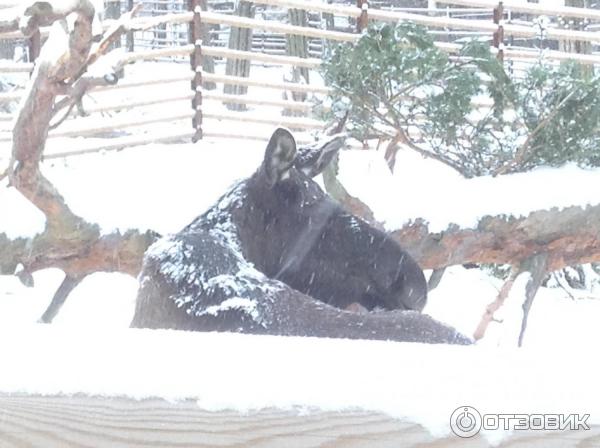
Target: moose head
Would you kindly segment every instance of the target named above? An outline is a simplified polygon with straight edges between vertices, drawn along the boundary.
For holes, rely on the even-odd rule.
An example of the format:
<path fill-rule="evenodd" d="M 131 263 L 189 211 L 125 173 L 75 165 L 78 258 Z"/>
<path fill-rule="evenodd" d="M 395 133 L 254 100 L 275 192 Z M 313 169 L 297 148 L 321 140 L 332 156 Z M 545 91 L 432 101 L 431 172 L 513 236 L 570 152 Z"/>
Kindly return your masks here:
<path fill-rule="evenodd" d="M 145 257 L 133 326 L 278 334 L 402 340 L 410 341 L 468 343 L 469 339 L 450 328 L 420 313 L 426 303 L 427 285 L 422 271 L 414 260 L 388 235 L 349 213 L 325 193 L 312 178 L 322 170 L 343 144 L 344 136 L 334 136 L 311 147 L 297 149 L 294 137 L 289 131 L 280 128 L 274 132 L 266 148 L 263 162 L 250 178 L 239 182 L 212 207 L 177 234 L 164 238 L 151 247 Z M 356 314 L 346 310 L 357 304 L 373 313 Z"/>

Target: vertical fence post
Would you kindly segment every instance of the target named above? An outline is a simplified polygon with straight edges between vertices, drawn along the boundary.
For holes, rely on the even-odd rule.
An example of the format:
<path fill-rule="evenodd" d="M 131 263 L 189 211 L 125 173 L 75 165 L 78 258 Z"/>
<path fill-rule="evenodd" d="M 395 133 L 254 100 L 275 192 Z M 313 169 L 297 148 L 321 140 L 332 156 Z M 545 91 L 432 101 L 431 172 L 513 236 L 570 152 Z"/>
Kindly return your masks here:
<path fill-rule="evenodd" d="M 357 7 L 361 9 L 361 13 L 357 21 L 357 32 L 360 33 L 368 27 L 368 6 L 369 8 L 368 0 L 357 0 Z"/>
<path fill-rule="evenodd" d="M 130 30 L 130 31 L 127 32 L 126 37 L 126 45 L 129 52 L 134 52 L 134 32 Z M 127 11 L 131 11 L 133 9 L 134 5 L 134 0 L 128 0 L 127 7 Z"/>
<path fill-rule="evenodd" d="M 503 16 L 504 11 L 503 8 L 503 3 L 499 2 L 497 7 L 494 8 L 493 13 L 493 23 L 499 26 L 495 32 L 494 30 L 492 43 L 494 47 L 498 49 L 497 57 L 502 63 L 504 59 L 504 39 Z"/>
<path fill-rule="evenodd" d="M 190 59 L 191 70 L 194 74 L 191 83 L 191 88 L 194 93 L 192 101 L 192 107 L 194 111 L 194 116 L 192 119 L 192 124 L 196 134 L 192 138 L 192 142 L 196 142 L 202 138 L 202 94 L 201 89 L 202 85 L 201 42 L 201 0 L 188 0 L 189 11 L 193 12 L 193 19 L 189 26 L 189 41 L 194 45 L 194 49 L 191 54 Z"/>

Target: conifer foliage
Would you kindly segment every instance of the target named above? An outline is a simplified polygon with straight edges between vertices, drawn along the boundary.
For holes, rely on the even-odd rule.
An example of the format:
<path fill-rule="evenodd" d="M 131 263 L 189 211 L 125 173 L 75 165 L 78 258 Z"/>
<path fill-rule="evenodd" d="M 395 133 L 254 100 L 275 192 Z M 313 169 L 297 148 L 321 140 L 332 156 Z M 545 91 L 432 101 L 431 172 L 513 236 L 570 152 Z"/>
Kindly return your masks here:
<path fill-rule="evenodd" d="M 408 145 L 418 151 L 446 163 L 467 177 L 523 171 L 542 165 L 558 166 L 570 161 L 586 166 L 600 166 L 600 77 L 572 62 L 553 64 L 538 61 L 519 76 L 511 76 L 491 52 L 488 43 L 474 40 L 464 44 L 458 54 L 451 55 L 437 47 L 425 28 L 414 24 L 401 23 L 394 25 L 378 25 L 370 27 L 354 45 L 343 44 L 330 47 L 323 68 L 324 79 L 334 89 L 329 99 L 332 114 L 349 112 L 349 128 L 356 138 L 385 138 Z"/>

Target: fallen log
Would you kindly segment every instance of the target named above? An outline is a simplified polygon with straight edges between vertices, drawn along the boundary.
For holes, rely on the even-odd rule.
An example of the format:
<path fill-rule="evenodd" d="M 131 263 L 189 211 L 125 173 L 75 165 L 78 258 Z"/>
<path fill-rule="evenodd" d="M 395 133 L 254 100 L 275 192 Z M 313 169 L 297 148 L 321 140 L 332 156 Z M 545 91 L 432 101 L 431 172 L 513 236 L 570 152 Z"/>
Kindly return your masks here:
<path fill-rule="evenodd" d="M 418 220 L 392 232 L 392 237 L 402 244 L 424 269 L 437 269 L 453 265 L 471 263 L 492 263 L 518 265 L 523 261 L 538 253 L 547 253 L 547 270 L 550 272 L 574 265 L 600 261 L 600 204 L 594 206 L 582 207 L 576 206 L 560 209 L 542 210 L 534 211 L 525 217 L 489 216 L 480 220 L 476 228 L 465 229 L 453 226 L 442 232 L 429 232 L 427 224 L 422 220 Z"/>

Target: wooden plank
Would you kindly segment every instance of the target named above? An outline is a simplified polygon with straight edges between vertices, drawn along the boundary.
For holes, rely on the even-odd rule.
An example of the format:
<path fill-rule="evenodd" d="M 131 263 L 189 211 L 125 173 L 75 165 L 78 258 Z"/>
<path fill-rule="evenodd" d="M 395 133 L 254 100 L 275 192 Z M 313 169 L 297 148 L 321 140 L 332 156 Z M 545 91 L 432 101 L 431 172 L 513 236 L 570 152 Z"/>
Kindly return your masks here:
<path fill-rule="evenodd" d="M 73 126 L 68 129 L 52 131 L 49 135 L 49 139 L 60 137 L 73 137 L 82 136 L 115 130 L 157 123 L 177 121 L 191 118 L 195 114 L 192 112 L 186 112 L 169 116 L 149 116 L 137 118 L 132 118 L 103 120 L 101 125 Z M 240 113 L 212 112 L 204 111 L 204 117 L 208 119 L 226 120 L 273 125 L 284 126 L 301 129 L 324 129 L 326 125 L 324 122 L 308 118 L 273 117 L 269 118 L 258 117 L 253 115 Z M 0 142 L 8 142 L 12 141 L 12 135 L 9 131 L 0 135 Z M 106 149 L 112 144 L 106 143 L 100 149 Z M 124 147 L 119 142 L 114 149 Z M 90 121 L 87 119 L 81 119 L 78 123 Z"/>
<path fill-rule="evenodd" d="M 187 130 L 183 131 L 156 134 L 156 133 L 147 134 L 141 137 L 136 135 L 106 139 L 99 143 L 87 144 L 84 146 L 79 146 L 78 149 L 65 151 L 63 150 L 57 151 L 52 149 L 52 146 L 44 152 L 44 160 L 56 159 L 65 157 L 76 156 L 106 151 L 119 150 L 125 148 L 145 148 L 147 144 L 155 143 L 159 142 L 164 143 L 183 140 L 191 140 L 195 133 L 194 131 Z"/>
<path fill-rule="evenodd" d="M 184 56 L 188 57 L 194 49 L 194 45 L 184 45 L 180 46 L 175 46 L 164 48 L 141 51 L 136 51 L 132 53 L 124 53 L 119 59 L 125 64 L 143 60 L 154 60 L 159 58 L 177 56 Z"/>
<path fill-rule="evenodd" d="M 502 0 L 504 10 L 510 10 L 516 12 L 531 13 L 529 14 L 584 18 L 596 20 L 600 20 L 600 10 L 596 10 L 588 8 L 571 7 L 567 6 L 539 4 L 540 3 L 528 3 L 524 1 L 510 0 Z M 490 0 L 445 0 L 437 2 L 440 4 L 449 4 L 487 8 L 493 8 L 498 5 L 498 1 Z"/>
<path fill-rule="evenodd" d="M 163 14 L 150 17 L 146 16 L 138 17 L 133 18 L 129 23 L 129 26 L 136 31 L 141 30 L 145 30 L 156 27 L 162 24 L 182 24 L 191 22 L 193 18 L 193 12 L 175 13 Z M 106 29 L 112 26 L 118 20 L 103 20 L 103 28 Z"/>
<path fill-rule="evenodd" d="M 269 31 L 313 37 L 345 42 L 354 42 L 359 36 L 354 34 L 334 31 L 322 30 L 312 28 L 283 24 L 278 22 L 253 19 L 242 17 L 237 17 L 211 12 L 202 12 L 202 19 L 203 23 L 235 26 L 243 28 L 259 29 Z"/>
<path fill-rule="evenodd" d="M 277 64 L 311 68 L 319 68 L 321 61 L 313 58 L 305 59 L 286 56 L 277 56 L 254 52 L 233 50 L 217 47 L 204 46 L 203 50 L 204 54 L 210 56 L 233 57 Z M 323 87 L 303 86 L 291 83 L 263 82 L 255 82 L 242 77 L 237 77 L 207 73 L 203 73 L 203 77 L 207 80 L 215 82 L 222 82 L 229 81 L 245 85 L 250 85 L 298 91 L 308 91 L 316 93 L 328 93 L 328 89 Z M 178 55 L 189 55 L 194 47 L 190 45 L 177 47 L 151 50 L 129 54 L 126 58 L 128 62 L 143 60 L 152 60 L 162 57 Z M 191 80 L 193 74 L 186 74 L 179 77 L 133 82 L 124 81 L 112 86 L 102 86 L 94 88 L 93 91 L 133 87 Z M 555 57 L 560 60 L 572 58 L 577 59 L 581 56 L 582 62 L 594 63 L 600 61 L 600 57 L 591 55 L 581 55 L 554 51 L 549 53 L 549 58 Z M 456 44 L 439 42 L 435 44 L 442 50 L 453 53 L 458 52 L 463 46 Z M 519 57 L 539 58 L 539 54 L 531 50 L 528 55 L 524 52 L 519 53 Z M 0 94 L 0 102 L 6 95 L 6 100 L 19 99 L 17 94 Z"/>
<path fill-rule="evenodd" d="M 180 120 L 188 119 L 193 116 L 193 112 L 187 112 L 164 116 L 144 116 L 137 118 L 132 118 L 103 120 L 100 124 L 93 124 L 86 127 L 80 127 L 62 130 L 58 129 L 49 133 L 49 138 L 64 137 L 76 137 L 84 135 L 88 135 L 101 132 L 108 132 L 120 129 L 158 123 L 170 122 Z M 95 123 L 97 119 L 93 118 L 91 122 Z M 83 118 L 81 121 L 90 121 Z"/>
<path fill-rule="evenodd" d="M 208 139 L 219 139 L 248 140 L 268 142 L 270 136 L 263 134 L 242 133 L 222 132 L 208 131 L 203 133 L 203 138 Z M 309 144 L 314 143 L 314 139 L 308 138 L 300 134 L 294 137 L 298 144 Z M 359 148 L 362 149 L 362 146 Z"/>
<path fill-rule="evenodd" d="M 271 63 L 279 65 L 290 65 L 298 67 L 317 68 L 321 65 L 321 60 L 314 58 L 304 58 L 288 56 L 281 56 L 255 52 L 235 50 L 221 47 L 207 46 L 202 46 L 203 55 L 221 57 L 230 57 L 255 61 Z"/>
<path fill-rule="evenodd" d="M 0 103 L 15 101 L 19 100 L 21 97 L 22 88 L 18 90 L 20 91 L 2 92 L 0 94 Z"/>
<path fill-rule="evenodd" d="M 158 123 L 170 122 L 180 120 L 189 119 L 194 115 L 193 111 L 165 116 L 144 116 L 135 118 L 127 117 L 123 119 L 114 119 L 102 120 L 101 124 L 97 124 L 97 118 L 83 118 L 79 120 L 70 121 L 69 123 L 84 123 L 88 126 L 70 126 L 65 129 L 59 128 L 49 133 L 48 139 L 60 137 L 76 137 L 117 130 L 126 128 Z M 0 136 L 0 142 L 8 142 L 12 141 L 12 133 L 8 132 Z"/>
<path fill-rule="evenodd" d="M 393 11 L 386 11 L 369 9 L 369 19 L 373 20 L 392 21 L 407 21 L 433 27 L 447 27 L 455 29 L 466 29 L 492 33 L 497 30 L 497 25 L 491 22 L 475 20 L 462 19 L 443 17 L 432 17 L 423 15 Z M 555 39 L 569 39 L 596 42 L 600 41 L 600 33 L 596 32 L 579 31 L 554 28 L 548 27 L 544 32 L 546 38 Z M 540 34 L 534 26 L 524 26 L 505 23 L 503 26 L 505 35 L 511 35 L 517 37 L 535 38 Z"/>
<path fill-rule="evenodd" d="M 329 93 L 331 89 L 327 87 L 314 86 L 302 84 L 298 84 L 286 82 L 282 82 L 260 81 L 248 78 L 214 74 L 205 72 L 202 72 L 203 79 L 206 81 L 211 81 L 215 82 L 236 84 L 284 90 L 325 94 Z"/>
<path fill-rule="evenodd" d="M 465 440 L 452 435 L 436 438 L 419 425 L 394 419 L 382 414 L 359 410 L 333 411 L 301 411 L 269 409 L 245 412 L 227 411 L 211 412 L 200 408 L 193 399 L 174 403 L 158 399 L 138 400 L 119 398 L 76 396 L 36 396 L 0 394 L 0 447 L 5 448 L 21 448 L 42 447 L 46 448 L 103 447 L 195 447 L 261 447 L 353 448 L 362 447 L 389 448 L 478 448 L 489 447 L 490 443 L 480 435 Z M 495 446 L 499 448 L 517 447 L 550 448 L 592 447 L 600 444 L 600 427 L 594 427 L 589 431 L 567 432 L 517 431 Z"/>
<path fill-rule="evenodd" d="M 600 64 L 600 55 L 572 53 L 554 50 L 543 50 L 542 53 L 541 59 L 547 61 L 564 61 L 571 60 L 590 65 L 596 64 Z M 540 58 L 540 50 L 509 47 L 503 50 L 506 59 L 521 59 L 525 60 L 538 59 Z"/>
<path fill-rule="evenodd" d="M 306 102 L 305 103 L 288 100 L 279 100 L 263 99 L 256 97 L 241 95 L 234 95 L 215 93 L 211 91 L 202 90 L 204 100 L 210 100 L 233 103 L 238 103 L 250 105 L 268 106 L 285 108 L 309 112 L 311 111 L 314 105 L 310 103 Z"/>
<path fill-rule="evenodd" d="M 273 100 L 250 96 L 231 95 L 218 93 L 203 90 L 203 98 L 206 100 L 234 103 L 240 103 L 250 105 L 266 106 L 286 108 L 308 112 L 312 111 L 314 105 L 307 102 L 305 103 L 288 100 Z M 172 96 L 146 99 L 148 100 L 133 101 L 125 103 L 86 106 L 85 111 L 89 114 L 93 113 L 128 110 L 135 108 L 181 101 L 189 101 L 195 96 L 192 92 L 187 94 Z M 11 115 L 3 114 L 0 117 L 0 121 L 5 123 L 10 122 L 15 118 Z M 79 119 L 79 116 L 71 115 L 69 119 Z M 0 131 L 7 131 L 7 129 L 1 129 Z"/>
<path fill-rule="evenodd" d="M 132 101 L 125 103 L 122 102 L 114 104 L 85 106 L 85 112 L 89 114 L 93 113 L 115 111 L 129 110 L 134 108 L 154 105 L 174 102 L 190 100 L 194 97 L 193 93 L 188 93 L 186 94 L 172 95 L 164 97 L 150 98 L 146 100 Z M 77 118 L 74 115 L 73 118 Z"/>
<path fill-rule="evenodd" d="M 222 24 L 246 28 L 255 28 L 284 33 L 334 40 L 352 42 L 357 36 L 352 34 L 283 24 L 272 21 L 234 17 L 229 15 L 210 12 L 202 12 L 203 23 Z M 457 29 L 469 29 L 492 33 L 496 27 L 491 22 L 443 17 L 435 17 L 409 13 L 378 10 L 369 8 L 369 19 L 373 20 L 394 21 L 405 20 L 433 27 L 449 27 Z M 526 6 L 526 2 L 520 3 L 513 1 L 504 7 L 518 11 L 595 19 L 600 19 L 600 11 L 582 8 L 566 7 L 544 7 Z M 256 3 L 272 4 L 324 12 L 328 12 L 351 17 L 357 17 L 361 14 L 359 8 L 324 4 L 316 2 L 307 2 L 300 0 L 257 0 Z M 153 17 L 142 17 L 133 19 L 132 25 L 138 29 L 148 29 L 163 23 L 169 23 L 173 24 L 190 22 L 193 16 L 192 12 L 167 14 Z M 572 39 L 587 41 L 600 41 L 598 33 L 551 28 L 546 30 L 547 38 Z M 517 25 L 505 24 L 505 34 L 523 37 L 533 37 L 537 36 L 537 31 L 531 27 Z M 468 4 L 475 6 L 479 4 L 488 7 L 492 3 L 482 0 L 457 0 L 449 3 Z M 21 38 L 22 34 L 18 31 L 1 34 L 0 38 Z M 105 21 L 104 28 L 110 26 L 111 21 Z M 46 34 L 48 29 L 43 28 L 41 33 Z"/>
<path fill-rule="evenodd" d="M 268 118 L 264 118 L 253 115 L 241 113 L 228 113 L 210 112 L 206 111 L 203 115 L 205 118 L 209 118 L 221 120 L 227 120 L 274 125 L 281 126 L 285 126 L 293 128 L 310 129 L 323 129 L 327 126 L 325 122 L 307 118 L 276 117 Z"/>
<path fill-rule="evenodd" d="M 116 84 L 112 85 L 100 86 L 92 88 L 91 91 L 100 91 L 120 89 L 128 88 L 145 87 L 154 85 L 158 85 L 170 83 L 185 82 L 189 82 L 193 77 L 193 72 L 189 71 L 181 75 L 173 76 L 166 78 L 158 77 L 139 81 L 137 80 L 123 80 Z"/>
<path fill-rule="evenodd" d="M 290 65 L 299 67 L 314 68 L 318 68 L 321 63 L 321 59 L 273 55 L 262 53 L 247 51 L 235 50 L 226 48 L 210 46 L 202 46 L 203 54 L 208 56 L 225 57 L 271 63 L 281 65 Z M 130 63 L 143 60 L 152 60 L 165 57 L 178 56 L 188 56 L 194 49 L 193 44 L 173 47 L 134 52 L 123 55 L 122 60 L 126 63 Z M 0 64 L 0 72 L 2 66 Z"/>
<path fill-rule="evenodd" d="M 5 73 L 30 73 L 33 69 L 33 63 L 14 62 L 7 60 L 0 60 L 0 72 Z"/>
<path fill-rule="evenodd" d="M 497 25 L 491 22 L 486 21 L 462 19 L 446 17 L 438 17 L 395 11 L 386 11 L 373 8 L 369 8 L 368 15 L 369 20 L 377 20 L 390 22 L 407 21 L 433 27 L 447 27 L 455 29 L 465 29 L 492 33 L 497 30 Z M 285 6 L 338 14 L 353 17 L 360 15 L 360 11 L 357 7 L 332 5 L 325 5 L 321 3 L 298 0 L 257 0 L 257 3 L 275 4 Z M 562 39 L 569 39 L 596 42 L 600 41 L 600 33 L 595 32 L 579 31 L 554 28 L 548 28 L 544 31 L 547 38 Z M 520 37 L 537 37 L 538 31 L 532 26 L 515 25 L 506 23 L 503 25 L 505 34 Z M 316 32 L 312 34 L 305 34 L 300 30 L 296 30 L 296 34 L 316 37 L 329 38 Z M 341 33 L 346 35 L 345 41 L 352 41 L 350 33 Z M 279 31 L 275 29 L 263 27 L 262 30 Z M 331 40 L 342 40 L 344 39 L 332 36 Z M 240 23 L 235 26 L 246 26 Z M 230 17 L 231 22 L 236 20 Z M 251 26 L 262 27 L 255 24 Z"/>
<path fill-rule="evenodd" d="M 203 13 L 203 22 L 214 24 L 225 24 L 238 27 L 249 28 L 313 37 L 318 37 L 335 41 L 354 42 L 361 36 L 356 34 L 328 31 L 277 23 L 278 22 L 235 17 L 216 13 Z M 445 27 L 480 31 L 492 34 L 497 29 L 497 25 L 491 22 L 443 17 L 435 17 L 395 11 L 386 11 L 374 9 L 369 9 L 369 19 L 391 22 L 406 21 L 432 27 Z M 546 38 L 578 40 L 593 42 L 600 42 L 600 32 L 579 31 L 554 28 L 547 28 L 545 32 Z M 503 24 L 505 34 L 519 37 L 534 38 L 538 36 L 538 31 L 535 27 L 509 24 Z M 348 15 L 354 15 L 357 8 L 337 6 L 338 11 L 346 11 Z M 297 5 L 301 3 L 305 3 L 305 8 L 309 7 L 306 3 L 298 0 L 280 0 L 282 4 L 286 5 L 290 4 Z M 310 8 L 319 11 L 332 8 L 325 8 L 315 2 Z M 448 45 L 440 45 L 440 49 L 449 49 Z"/>
<path fill-rule="evenodd" d="M 502 0 L 505 10 L 528 13 L 536 15 L 543 15 L 569 17 L 585 18 L 595 20 L 600 20 L 600 10 L 585 8 L 554 5 L 548 5 L 536 3 L 530 3 L 520 0 Z M 293 8 L 303 9 L 347 16 L 356 18 L 360 16 L 361 12 L 360 8 L 352 6 L 345 6 L 305 0 L 254 0 L 255 3 Z M 438 1 L 437 4 L 450 4 L 490 9 L 497 7 L 499 1 L 493 0 L 446 0 L 442 1 Z M 382 11 L 375 8 L 369 8 L 369 16 L 373 10 Z M 433 10 L 423 8 L 422 12 L 429 12 Z M 433 11 L 446 11 L 442 7 Z"/>
<path fill-rule="evenodd" d="M 391 22 L 402 21 L 408 21 L 432 27 L 448 27 L 456 29 L 467 29 L 492 33 L 497 29 L 497 25 L 486 21 L 472 20 L 429 16 L 418 14 L 394 11 L 386 11 L 369 7 L 368 17 L 372 20 L 378 20 Z M 350 6 L 329 5 L 301 0 L 257 0 L 257 3 L 274 4 L 297 8 L 302 8 L 352 17 L 359 17 L 360 9 Z M 591 32 L 566 30 L 554 28 L 547 28 L 546 33 L 548 38 L 569 39 L 574 39 L 588 41 L 600 41 L 600 34 Z M 522 37 L 537 37 L 537 31 L 532 27 L 508 24 L 504 24 L 505 34 Z M 581 10 L 583 8 L 573 8 Z"/>

